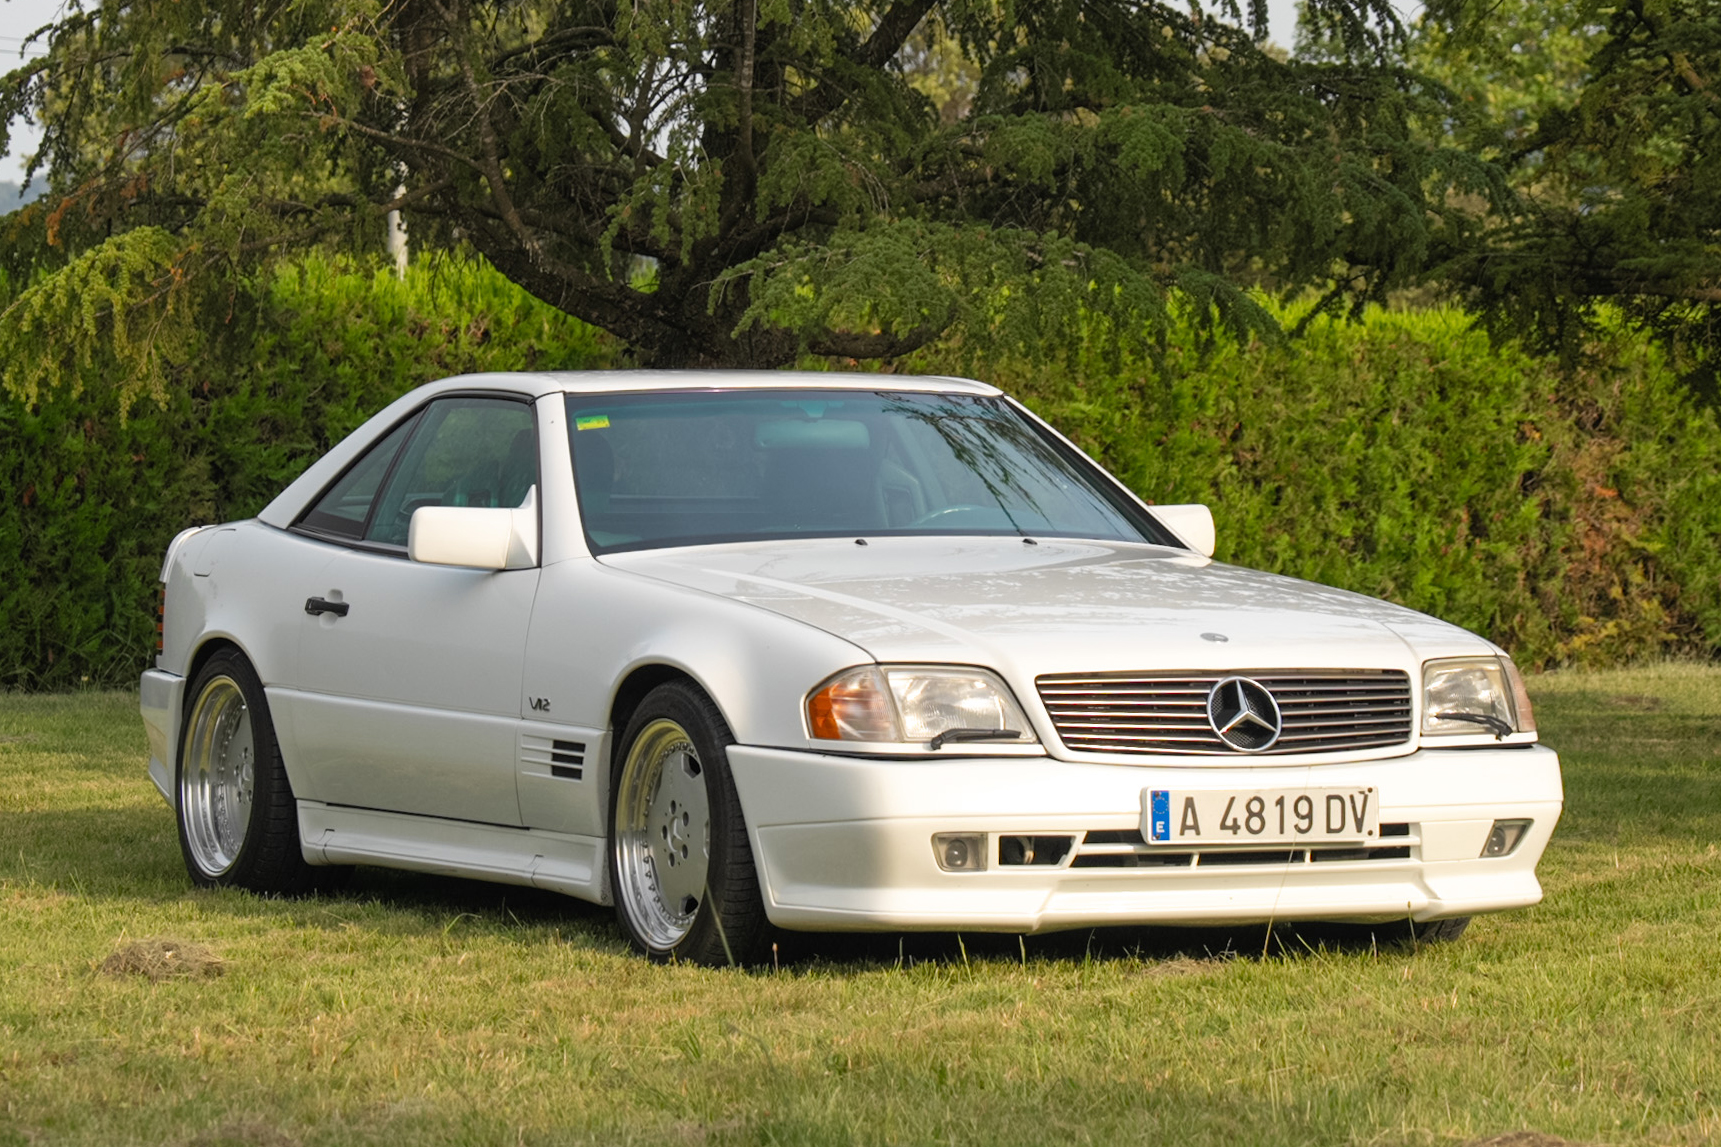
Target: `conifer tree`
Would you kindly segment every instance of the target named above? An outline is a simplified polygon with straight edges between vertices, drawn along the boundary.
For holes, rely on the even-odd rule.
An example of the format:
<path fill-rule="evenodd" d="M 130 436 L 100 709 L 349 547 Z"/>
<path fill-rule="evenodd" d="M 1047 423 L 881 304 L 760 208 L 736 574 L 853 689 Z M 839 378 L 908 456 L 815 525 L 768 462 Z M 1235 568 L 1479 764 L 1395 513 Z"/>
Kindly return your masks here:
<path fill-rule="evenodd" d="M 1721 3 L 1708 0 L 1431 0 L 1412 58 L 1451 84 L 1466 115 L 1461 145 L 1504 170 L 1518 194 L 1475 235 L 1476 243 L 1444 269 L 1447 280 L 1500 331 L 1569 355 L 1579 352 L 1590 337 L 1622 316 L 1652 329 L 1696 388 L 1716 398 L 1717 358 L 1721 351 Z"/>
<path fill-rule="evenodd" d="M 1265 0 L 173 0 L 75 0 L 68 16 L 41 33 L 48 52 L 0 81 L 0 116 L 33 111 L 47 132 L 36 162 L 52 193 L 5 225 L 16 293 L 0 320 L 5 385 L 24 397 L 99 367 L 126 378 L 128 395 L 172 386 L 185 330 L 230 310 L 258 268 L 311 245 L 379 249 L 388 211 L 404 213 L 416 248 L 474 251 L 538 298 L 620 336 L 642 364 L 777 367 L 807 352 L 861 358 L 894 357 L 942 337 L 970 350 L 1056 357 L 1084 340 L 1151 354 L 1170 307 L 1187 307 L 1204 324 L 1278 334 L 1254 292 L 1319 292 L 1325 310 L 1361 306 L 1465 250 L 1476 215 L 1458 204 L 1494 203 L 1504 188 L 1488 165 L 1429 139 L 1451 108 L 1396 57 L 1403 31 L 1388 0 L 1309 0 L 1338 49 L 1320 61 L 1288 60 L 1264 50 Z"/>

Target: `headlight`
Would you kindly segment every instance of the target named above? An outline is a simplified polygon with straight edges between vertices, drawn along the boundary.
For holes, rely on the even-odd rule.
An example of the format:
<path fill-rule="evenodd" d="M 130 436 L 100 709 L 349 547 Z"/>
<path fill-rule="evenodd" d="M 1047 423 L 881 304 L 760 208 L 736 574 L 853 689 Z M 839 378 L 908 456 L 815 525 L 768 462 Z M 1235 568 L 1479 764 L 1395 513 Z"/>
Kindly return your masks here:
<path fill-rule="evenodd" d="M 1421 732 L 1425 736 L 1472 735 L 1491 733 L 1500 738 L 1513 733 L 1535 733 L 1533 710 L 1521 676 L 1509 657 L 1473 657 L 1435 660 L 1424 663 L 1424 699 Z"/>
<path fill-rule="evenodd" d="M 961 667 L 867 666 L 841 672 L 820 685 L 805 700 L 807 727 L 813 739 L 897 744 L 926 743 L 933 749 L 958 742 L 1031 743 L 1036 740 L 1022 711 L 1003 682 L 987 671 Z"/>

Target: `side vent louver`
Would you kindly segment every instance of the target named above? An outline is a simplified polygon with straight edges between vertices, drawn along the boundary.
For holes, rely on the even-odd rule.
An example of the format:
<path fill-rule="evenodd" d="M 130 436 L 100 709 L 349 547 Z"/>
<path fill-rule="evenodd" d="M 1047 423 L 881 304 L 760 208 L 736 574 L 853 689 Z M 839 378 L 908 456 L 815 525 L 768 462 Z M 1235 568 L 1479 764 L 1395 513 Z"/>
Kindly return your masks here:
<path fill-rule="evenodd" d="M 547 765 L 551 776 L 576 781 L 582 780 L 584 759 L 586 748 L 585 743 L 527 735 L 523 735 L 521 741 L 521 760 L 526 764 Z"/>

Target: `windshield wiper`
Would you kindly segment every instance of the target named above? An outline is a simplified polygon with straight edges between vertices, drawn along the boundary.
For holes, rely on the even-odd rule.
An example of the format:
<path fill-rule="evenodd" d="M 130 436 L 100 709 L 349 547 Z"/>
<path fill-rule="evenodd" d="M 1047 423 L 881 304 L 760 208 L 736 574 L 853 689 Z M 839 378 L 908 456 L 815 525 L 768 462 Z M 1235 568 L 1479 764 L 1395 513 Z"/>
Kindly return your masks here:
<path fill-rule="evenodd" d="M 1018 731 L 1006 729 L 958 728 L 944 731 L 932 738 L 928 745 L 930 749 L 936 751 L 948 743 L 997 741 L 1002 740 L 1019 740 L 1021 735 Z"/>
<path fill-rule="evenodd" d="M 1460 721 L 1483 725 L 1496 735 L 1496 740 L 1503 740 L 1505 736 L 1514 732 L 1513 726 L 1499 717 L 1489 714 L 1478 714 L 1452 711 L 1435 713 L 1436 719 Z"/>

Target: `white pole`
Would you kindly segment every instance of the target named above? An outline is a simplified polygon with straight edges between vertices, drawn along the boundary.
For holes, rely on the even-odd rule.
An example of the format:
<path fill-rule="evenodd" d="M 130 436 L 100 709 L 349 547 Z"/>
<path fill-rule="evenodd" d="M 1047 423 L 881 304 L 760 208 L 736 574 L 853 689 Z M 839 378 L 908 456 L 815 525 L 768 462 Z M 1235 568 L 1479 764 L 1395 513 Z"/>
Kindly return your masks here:
<path fill-rule="evenodd" d="M 404 280 L 408 263 L 408 244 L 406 227 L 400 211 L 396 209 L 388 212 L 386 221 L 387 235 L 387 248 L 394 264 L 397 276 Z M 406 190 L 403 184 L 397 187 L 395 195 L 397 199 L 405 195 Z"/>

